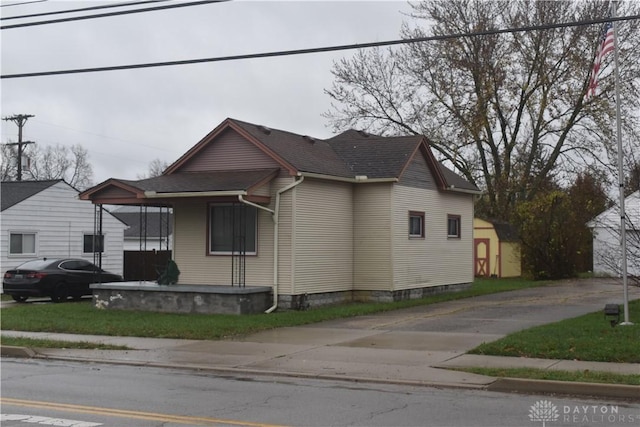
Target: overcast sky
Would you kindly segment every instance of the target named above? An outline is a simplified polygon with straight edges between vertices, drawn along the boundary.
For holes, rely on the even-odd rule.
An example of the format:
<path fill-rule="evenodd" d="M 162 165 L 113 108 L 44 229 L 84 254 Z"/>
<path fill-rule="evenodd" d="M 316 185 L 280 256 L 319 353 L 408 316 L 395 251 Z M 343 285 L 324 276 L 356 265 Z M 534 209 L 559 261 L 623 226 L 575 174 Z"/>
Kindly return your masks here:
<path fill-rule="evenodd" d="M 331 136 L 327 120 L 320 115 L 330 109 L 330 99 L 324 92 L 332 83 L 331 67 L 335 60 L 353 55 L 354 51 L 336 52 L 144 69 L 1 80 L 1 117 L 17 114 L 34 114 L 24 127 L 23 139 L 35 141 L 42 146 L 80 144 L 88 150 L 96 184 L 109 178 L 134 179 L 147 172 L 149 163 L 157 158 L 170 164 L 227 117 L 322 138 Z M 1 30 L 2 74 L 8 74 L 203 58 L 398 39 L 402 22 L 410 8 L 405 1 L 232 1 L 153 12 L 13 29 Z M 3 17 L 97 5 L 109 2 L 48 1 L 1 8 Z M 17 125 L 2 120 L 2 143 L 17 141 Z M 25 19 L 25 21 L 53 19 L 58 16 Z M 1 22 L 6 25 L 22 22 L 13 20 Z M 3 5 L 27 0 L 13 0 Z"/>

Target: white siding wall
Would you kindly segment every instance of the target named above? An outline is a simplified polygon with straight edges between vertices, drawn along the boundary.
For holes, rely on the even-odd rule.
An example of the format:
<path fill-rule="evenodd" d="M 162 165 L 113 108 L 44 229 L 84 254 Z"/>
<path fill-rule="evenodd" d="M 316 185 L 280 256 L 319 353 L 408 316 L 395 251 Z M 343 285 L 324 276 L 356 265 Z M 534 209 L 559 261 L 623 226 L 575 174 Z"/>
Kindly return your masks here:
<path fill-rule="evenodd" d="M 394 185 L 393 198 L 393 282 L 394 290 L 459 283 L 468 283 L 473 281 L 473 199 L 471 195 L 448 193 L 398 185 Z M 408 211 L 425 211 L 425 239 L 408 239 Z M 461 215 L 461 238 L 447 238 L 447 214 Z"/>
<path fill-rule="evenodd" d="M 392 260 L 391 218 L 392 214 L 391 203 L 391 196 L 392 184 L 386 183 L 378 184 L 361 184 L 354 187 L 354 290 L 375 290 L 392 291 L 392 273 L 393 269 Z"/>
<path fill-rule="evenodd" d="M 294 210 L 295 214 L 293 255 L 295 262 L 292 294 L 298 294 L 351 290 L 353 285 L 353 184 L 307 179 L 296 188 Z"/>
<path fill-rule="evenodd" d="M 2 271 L 6 270 L 35 257 L 31 256 L 9 255 L 9 237 L 11 233 L 36 233 L 36 258 L 78 257 L 93 261 L 93 254 L 83 253 L 83 235 L 94 233 L 94 205 L 88 201 L 79 200 L 77 191 L 64 182 L 60 182 L 9 208 L 2 212 L 1 223 L 0 244 Z M 119 274 L 123 274 L 123 237 L 125 225 L 108 213 L 103 212 L 103 233 L 105 237 L 105 251 L 102 257 L 102 267 L 106 270 Z"/>

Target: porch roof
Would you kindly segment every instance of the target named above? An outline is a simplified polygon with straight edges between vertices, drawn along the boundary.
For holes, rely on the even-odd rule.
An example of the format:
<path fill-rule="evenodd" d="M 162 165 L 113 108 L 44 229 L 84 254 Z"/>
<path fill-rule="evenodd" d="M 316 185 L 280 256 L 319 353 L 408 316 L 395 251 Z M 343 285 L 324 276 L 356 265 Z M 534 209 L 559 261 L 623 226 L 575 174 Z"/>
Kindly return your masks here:
<path fill-rule="evenodd" d="M 169 199 L 179 197 L 209 197 L 237 195 L 250 195 L 277 176 L 279 172 L 278 168 L 270 169 L 246 170 L 237 170 L 206 172 L 177 173 L 138 180 L 132 180 L 110 179 L 80 194 L 80 199 L 106 204 L 152 204 L 151 201 L 161 199 Z M 270 197 L 261 196 L 262 200 Z"/>

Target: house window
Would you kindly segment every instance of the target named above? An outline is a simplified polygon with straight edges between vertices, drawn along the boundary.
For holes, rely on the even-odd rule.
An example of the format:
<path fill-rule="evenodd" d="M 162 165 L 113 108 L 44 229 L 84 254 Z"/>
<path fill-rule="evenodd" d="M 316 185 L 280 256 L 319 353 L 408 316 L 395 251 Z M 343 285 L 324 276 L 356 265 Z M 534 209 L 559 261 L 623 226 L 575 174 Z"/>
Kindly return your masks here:
<path fill-rule="evenodd" d="M 425 216 L 424 212 L 410 211 L 409 214 L 409 238 L 424 238 L 425 236 L 424 223 L 425 225 Z"/>
<path fill-rule="evenodd" d="M 10 243 L 9 254 L 14 255 L 36 255 L 35 245 L 36 237 L 35 233 L 10 233 Z"/>
<path fill-rule="evenodd" d="M 100 253 L 104 252 L 104 235 L 84 234 L 83 239 L 83 253 Z"/>
<path fill-rule="evenodd" d="M 458 215 L 448 215 L 447 220 L 447 236 L 450 238 L 461 238 L 461 217 Z"/>
<path fill-rule="evenodd" d="M 209 227 L 210 231 L 209 242 L 209 252 L 213 254 L 228 254 L 237 253 L 256 254 L 257 250 L 256 246 L 257 226 L 257 208 L 243 204 L 216 204 L 210 206 L 210 220 Z"/>

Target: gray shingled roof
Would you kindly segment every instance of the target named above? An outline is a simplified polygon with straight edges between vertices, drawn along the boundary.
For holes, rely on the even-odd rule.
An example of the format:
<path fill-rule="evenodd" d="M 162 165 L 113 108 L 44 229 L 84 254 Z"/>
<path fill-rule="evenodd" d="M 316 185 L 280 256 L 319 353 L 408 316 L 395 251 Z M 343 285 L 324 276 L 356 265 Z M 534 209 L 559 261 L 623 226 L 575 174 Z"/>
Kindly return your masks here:
<path fill-rule="evenodd" d="M 253 124 L 233 119 L 229 119 L 239 126 L 299 171 L 322 174 L 340 177 L 352 177 L 353 173 L 325 140 L 315 138 Z"/>
<path fill-rule="evenodd" d="M 369 178 L 395 178 L 399 177 L 403 169 L 421 141 L 420 136 L 382 137 L 352 130 L 349 130 L 333 137 L 327 141 L 333 149 L 350 168 L 353 175 L 365 175 Z"/>
<path fill-rule="evenodd" d="M 178 174 L 164 175 L 136 181 L 122 180 L 118 181 L 144 191 L 154 191 L 158 193 L 191 192 L 218 191 L 231 191 L 246 190 L 257 183 L 275 173 L 279 169 L 261 169 L 257 170 L 240 171 L 236 170 L 228 171 L 204 172 L 182 173 Z"/>
<path fill-rule="evenodd" d="M 64 181 L 59 179 L 60 180 L 34 181 L 4 181 L 0 183 L 1 202 L 0 203 L 0 211 L 3 211 L 21 202 L 46 189 L 59 182 Z"/>
<path fill-rule="evenodd" d="M 310 138 L 310 137 L 240 121 L 235 119 L 228 119 L 246 131 L 300 171 L 316 173 L 334 176 L 354 178 L 358 175 L 365 175 L 369 178 L 398 178 L 418 146 L 423 140 L 422 135 L 385 137 L 354 130 L 348 130 L 325 140 Z M 448 186 L 459 190 L 480 191 L 476 186 L 438 162 L 440 171 Z"/>

